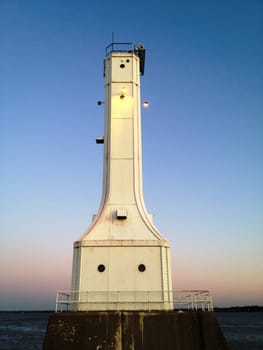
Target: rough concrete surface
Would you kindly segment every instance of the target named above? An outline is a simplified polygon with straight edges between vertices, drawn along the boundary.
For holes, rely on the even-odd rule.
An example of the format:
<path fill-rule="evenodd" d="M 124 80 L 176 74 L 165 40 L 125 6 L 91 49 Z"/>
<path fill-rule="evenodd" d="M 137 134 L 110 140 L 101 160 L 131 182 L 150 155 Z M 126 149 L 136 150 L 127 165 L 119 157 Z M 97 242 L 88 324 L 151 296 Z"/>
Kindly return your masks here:
<path fill-rule="evenodd" d="M 191 311 L 181 312 L 174 311 L 150 312 L 133 312 L 77 312 L 55 313 L 50 316 L 47 329 L 43 350 L 135 350 L 229 350 L 218 323 L 214 312 Z"/>

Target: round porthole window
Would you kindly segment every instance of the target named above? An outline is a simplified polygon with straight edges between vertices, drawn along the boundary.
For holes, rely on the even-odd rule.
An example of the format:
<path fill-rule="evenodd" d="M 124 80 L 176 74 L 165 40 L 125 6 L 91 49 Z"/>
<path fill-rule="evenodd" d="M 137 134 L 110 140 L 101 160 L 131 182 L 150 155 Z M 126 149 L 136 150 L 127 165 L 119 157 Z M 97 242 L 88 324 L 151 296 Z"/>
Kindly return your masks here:
<path fill-rule="evenodd" d="M 145 265 L 144 264 L 140 264 L 138 267 L 138 269 L 140 272 L 144 272 L 146 269 Z"/>
<path fill-rule="evenodd" d="M 102 264 L 101 263 L 98 267 L 98 271 L 101 272 L 105 271 L 105 266 Z"/>

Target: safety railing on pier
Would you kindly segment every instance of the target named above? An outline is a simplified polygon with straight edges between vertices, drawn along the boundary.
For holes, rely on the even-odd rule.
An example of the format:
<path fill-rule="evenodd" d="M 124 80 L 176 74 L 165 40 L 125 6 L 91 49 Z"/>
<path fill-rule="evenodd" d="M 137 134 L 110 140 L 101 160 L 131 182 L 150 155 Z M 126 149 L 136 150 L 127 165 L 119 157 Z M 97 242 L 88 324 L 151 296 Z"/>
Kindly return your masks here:
<path fill-rule="evenodd" d="M 56 301 L 56 312 L 77 311 L 104 311 L 141 310 L 145 311 L 164 310 L 171 310 L 175 309 L 180 310 L 192 310 L 213 311 L 213 305 L 212 292 L 205 290 L 177 290 L 175 291 L 107 291 L 103 292 L 99 291 L 80 292 L 74 291 L 61 291 L 57 292 Z"/>

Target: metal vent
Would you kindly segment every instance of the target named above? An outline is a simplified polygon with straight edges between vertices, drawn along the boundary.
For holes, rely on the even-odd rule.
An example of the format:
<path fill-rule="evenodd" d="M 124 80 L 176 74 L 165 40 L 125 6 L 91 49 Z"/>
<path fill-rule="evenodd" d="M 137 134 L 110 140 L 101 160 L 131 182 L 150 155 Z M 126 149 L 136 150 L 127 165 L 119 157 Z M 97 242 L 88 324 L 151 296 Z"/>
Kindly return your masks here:
<path fill-rule="evenodd" d="M 117 209 L 116 214 L 116 216 L 118 220 L 122 220 L 127 219 L 127 210 L 125 209 Z"/>

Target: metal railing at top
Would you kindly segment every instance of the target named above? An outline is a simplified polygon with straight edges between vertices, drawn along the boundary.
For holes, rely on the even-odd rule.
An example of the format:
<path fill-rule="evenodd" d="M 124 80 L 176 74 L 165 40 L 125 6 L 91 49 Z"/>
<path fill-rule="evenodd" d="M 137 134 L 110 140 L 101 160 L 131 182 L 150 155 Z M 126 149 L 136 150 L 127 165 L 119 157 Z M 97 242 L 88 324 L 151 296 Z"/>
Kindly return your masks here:
<path fill-rule="evenodd" d="M 213 303 L 212 292 L 205 290 L 178 290 L 174 291 L 80 291 L 61 291 L 57 292 L 56 301 L 56 312 L 78 311 L 133 311 L 137 310 L 144 311 L 167 310 L 192 310 L 213 311 Z"/>
<path fill-rule="evenodd" d="M 106 47 L 106 55 L 112 52 L 135 52 L 136 50 L 136 46 L 132 43 L 123 42 L 119 43 L 114 42 L 112 43 Z"/>

